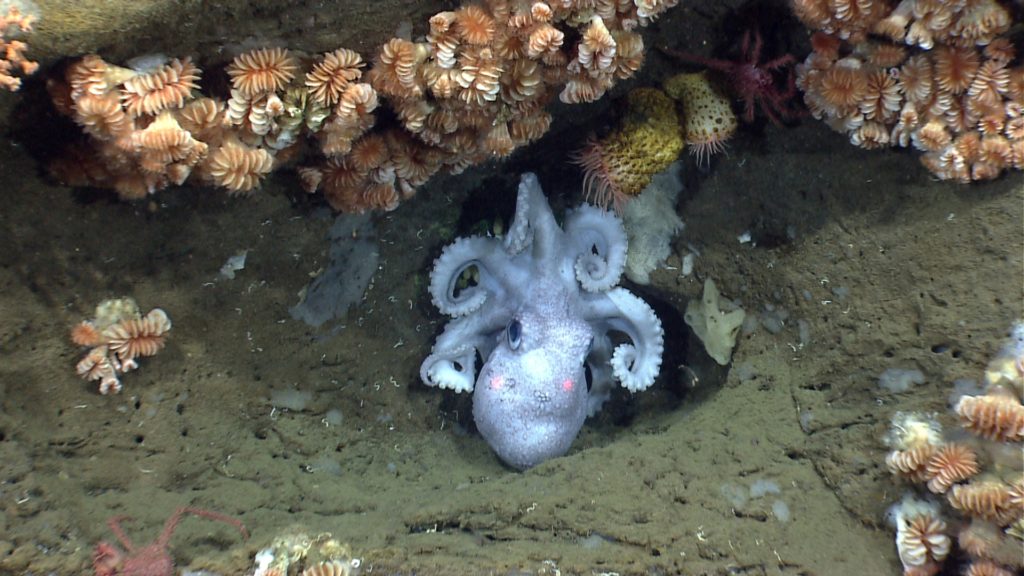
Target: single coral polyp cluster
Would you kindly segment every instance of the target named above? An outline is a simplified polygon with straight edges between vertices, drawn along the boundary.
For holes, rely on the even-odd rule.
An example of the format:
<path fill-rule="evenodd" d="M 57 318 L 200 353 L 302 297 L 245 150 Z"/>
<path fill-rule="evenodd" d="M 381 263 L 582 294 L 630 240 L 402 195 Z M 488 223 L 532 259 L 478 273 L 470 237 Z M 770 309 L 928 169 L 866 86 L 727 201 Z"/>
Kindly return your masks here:
<path fill-rule="evenodd" d="M 838 131 L 848 134 L 852 143 L 867 149 L 895 146 L 912 147 L 923 152 L 922 163 L 939 178 L 966 182 L 996 178 L 1006 169 L 1024 169 L 1024 68 L 1007 33 L 1011 24 L 1010 8 L 995 0 L 966 0 L 955 2 L 937 2 L 933 0 L 902 0 L 896 5 L 886 1 L 861 1 L 791 0 L 795 13 L 811 28 L 819 31 L 812 39 L 813 51 L 798 69 L 797 83 L 812 114 Z"/>
<path fill-rule="evenodd" d="M 6 6 L 5 14 L 0 15 L 0 86 L 10 91 L 17 91 L 21 85 L 21 79 L 15 76 L 16 72 L 26 76 L 33 74 L 38 68 L 38 63 L 30 60 L 24 55 L 29 46 L 23 41 L 9 38 L 14 34 L 23 33 L 30 33 L 36 19 L 34 15 L 25 13 L 17 3 L 11 3 Z M 2 4 L 0 10 L 3 10 Z"/>
<path fill-rule="evenodd" d="M 944 495 L 946 507 L 933 497 L 908 496 L 891 511 L 897 530 L 897 547 L 906 575 L 933 575 L 939 572 L 950 550 L 953 538 L 969 560 L 966 574 L 1010 575 L 1024 569 L 1024 464 L 1021 459 L 1024 435 L 1024 325 L 1018 324 L 1010 342 L 990 363 L 985 375 L 985 390 L 981 395 L 961 397 L 954 410 L 962 427 L 971 437 L 951 441 L 944 438 L 935 418 L 917 414 L 898 413 L 894 418 L 887 442 L 893 449 L 886 458 L 887 467 L 896 476 L 916 485 L 923 485 L 931 495 Z"/>
<path fill-rule="evenodd" d="M 263 48 L 238 55 L 226 70 L 232 86 L 226 100 L 197 94 L 199 71 L 188 59 L 172 60 L 149 70 L 132 70 L 111 65 L 93 54 L 71 64 L 63 81 L 51 81 L 49 87 L 57 108 L 73 119 L 91 138 L 89 146 L 73 148 L 53 169 L 68 184 L 114 188 L 124 199 L 134 199 L 190 180 L 242 194 L 255 190 L 270 171 L 297 158 L 303 139 L 315 143 L 321 159 L 297 169 L 303 186 L 310 194 L 319 190 L 334 209 L 350 212 L 394 208 L 439 170 L 455 173 L 488 159 L 503 157 L 546 132 L 552 119 L 544 107 L 556 97 L 569 104 L 599 99 L 616 81 L 630 77 L 642 63 L 645 45 L 635 29 L 648 23 L 679 0 L 488 0 L 433 15 L 424 39 L 393 38 L 380 47 L 368 67 L 361 55 L 344 47 L 312 59 L 281 48 Z M 378 124 L 378 109 L 385 106 L 393 113 Z"/>
<path fill-rule="evenodd" d="M 76 367 L 77 374 L 88 381 L 100 381 L 99 392 L 104 395 L 121 392 L 122 386 L 119 376 L 138 367 L 137 358 L 155 355 L 164 347 L 166 337 L 171 327 L 171 321 L 162 309 L 155 308 L 143 316 L 134 300 L 129 298 L 107 300 L 98 305 L 93 319 L 81 322 L 72 328 L 71 339 L 74 344 L 91 349 L 79 362 Z"/>

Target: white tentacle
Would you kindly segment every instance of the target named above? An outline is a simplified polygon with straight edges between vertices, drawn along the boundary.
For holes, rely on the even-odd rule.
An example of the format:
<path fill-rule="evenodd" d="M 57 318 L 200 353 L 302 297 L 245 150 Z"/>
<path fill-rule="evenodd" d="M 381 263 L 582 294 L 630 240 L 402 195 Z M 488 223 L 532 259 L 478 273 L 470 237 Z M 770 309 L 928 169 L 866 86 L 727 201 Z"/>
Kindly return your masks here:
<path fill-rule="evenodd" d="M 442 353 L 433 353 L 427 357 L 421 365 L 420 372 L 421 380 L 429 386 L 435 386 L 442 389 L 450 389 L 456 392 L 469 392 L 473 390 L 475 381 L 474 368 L 476 350 L 473 346 L 467 345 Z"/>
<path fill-rule="evenodd" d="M 487 288 L 480 284 L 463 288 L 456 296 L 457 284 L 463 272 L 475 263 L 480 268 L 480 260 L 497 246 L 497 240 L 481 237 L 458 238 L 443 250 L 441 255 L 436 259 L 430 277 L 429 290 L 433 304 L 443 313 L 453 317 L 465 316 L 479 309 L 488 298 Z"/>
<path fill-rule="evenodd" d="M 607 296 L 621 312 L 621 318 L 625 320 L 621 325 L 617 322 L 611 322 L 612 327 L 621 328 L 630 337 L 632 343 L 619 345 L 615 349 L 610 362 L 615 375 L 624 387 L 633 392 L 644 390 L 652 385 L 660 372 L 664 342 L 664 332 L 660 321 L 651 307 L 638 297 L 624 289 L 619 288 L 608 292 Z"/>
<path fill-rule="evenodd" d="M 582 288 L 589 292 L 602 292 L 610 290 L 618 284 L 625 266 L 627 253 L 627 237 L 621 221 L 611 213 L 588 205 L 583 205 L 570 213 L 566 220 L 566 238 L 578 255 L 574 266 L 576 277 Z"/>

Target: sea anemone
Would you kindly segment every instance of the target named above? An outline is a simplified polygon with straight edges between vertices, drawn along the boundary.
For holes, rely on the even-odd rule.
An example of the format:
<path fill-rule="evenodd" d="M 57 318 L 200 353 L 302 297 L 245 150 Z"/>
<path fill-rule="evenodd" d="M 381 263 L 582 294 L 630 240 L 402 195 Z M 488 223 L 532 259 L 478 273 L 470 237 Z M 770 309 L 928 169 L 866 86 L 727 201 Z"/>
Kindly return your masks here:
<path fill-rule="evenodd" d="M 584 70 L 572 76 L 566 81 L 565 86 L 559 96 L 560 101 L 569 104 L 592 102 L 602 97 L 611 84 L 610 80 L 605 76 L 592 76 Z"/>
<path fill-rule="evenodd" d="M 993 60 L 986 60 L 978 68 L 968 88 L 969 101 L 991 105 L 998 108 L 1002 108 L 1002 95 L 1008 93 L 1010 81 L 1010 71 L 1000 62 Z"/>
<path fill-rule="evenodd" d="M 353 83 L 348 86 L 339 101 L 336 111 L 336 116 L 346 124 L 359 126 L 361 130 L 365 130 L 372 126 L 374 122 L 372 114 L 378 105 L 377 93 L 370 84 L 360 83 Z"/>
<path fill-rule="evenodd" d="M 890 132 L 881 122 L 875 121 L 866 121 L 861 126 L 850 133 L 850 141 L 855 145 L 865 149 L 876 149 L 885 147 L 889 144 L 890 138 Z"/>
<path fill-rule="evenodd" d="M 551 21 L 553 14 L 552 8 L 547 3 L 538 1 L 532 4 L 530 14 L 535 22 L 547 22 Z"/>
<path fill-rule="evenodd" d="M 448 69 L 454 66 L 456 59 L 456 53 L 461 42 L 457 33 L 452 29 L 455 19 L 455 13 L 449 11 L 437 13 L 429 19 L 430 31 L 426 39 L 432 48 L 434 60 L 438 66 Z"/>
<path fill-rule="evenodd" d="M 867 78 L 865 94 L 859 105 L 859 109 L 866 119 L 884 122 L 894 118 L 901 107 L 901 96 L 899 87 L 896 79 L 884 70 L 881 69 L 868 73 Z"/>
<path fill-rule="evenodd" d="M 96 346 L 76 365 L 76 372 L 79 376 L 88 381 L 101 380 L 99 392 L 104 395 L 121 392 L 122 386 L 117 375 L 117 370 L 108 355 L 108 350 L 106 346 Z"/>
<path fill-rule="evenodd" d="M 361 201 L 358 206 L 350 208 L 349 212 L 362 212 L 366 210 L 375 210 L 391 211 L 398 207 L 400 201 L 400 197 L 393 183 L 378 183 L 374 182 L 367 185 L 361 192 Z"/>
<path fill-rule="evenodd" d="M 533 141 L 538 139 L 546 133 L 550 126 L 552 119 L 550 114 L 542 110 L 520 117 L 509 120 L 509 130 L 511 135 L 514 140 L 521 144 Z"/>
<path fill-rule="evenodd" d="M 501 93 L 503 100 L 510 104 L 533 99 L 538 93 L 544 89 L 543 78 L 540 71 L 540 66 L 535 60 L 525 59 L 513 60 L 511 66 L 500 78 L 502 89 Z"/>
<path fill-rule="evenodd" d="M 1001 37 L 995 39 L 983 48 L 983 53 L 985 57 L 998 63 L 1004 66 L 1013 61 L 1016 56 L 1016 49 L 1012 41 L 1005 37 Z"/>
<path fill-rule="evenodd" d="M 67 71 L 66 76 L 70 89 L 71 100 L 76 100 L 84 94 L 90 94 L 96 96 L 101 96 L 109 92 L 112 84 L 116 84 L 121 82 L 112 82 L 108 74 L 110 67 L 102 58 L 95 54 L 89 54 L 71 64 Z M 123 81 L 130 77 L 134 74 L 130 72 L 118 80 Z"/>
<path fill-rule="evenodd" d="M 617 31 L 612 33 L 616 46 L 616 52 L 613 62 L 615 78 L 624 79 L 632 77 L 642 65 L 644 60 L 644 46 L 642 36 L 634 32 L 626 31 Z"/>
<path fill-rule="evenodd" d="M 938 120 L 931 120 L 912 134 L 912 140 L 916 148 L 925 151 L 937 151 L 942 149 L 949 145 L 952 140 L 952 136 L 946 127 L 944 123 Z"/>
<path fill-rule="evenodd" d="M 323 173 L 322 169 L 315 167 L 300 167 L 296 169 L 300 182 L 305 192 L 309 194 L 313 194 L 318 190 L 323 179 Z"/>
<path fill-rule="evenodd" d="M 887 467 L 893 475 L 900 476 L 914 482 L 925 481 L 929 475 L 926 470 L 927 464 L 936 451 L 935 445 L 925 444 L 916 447 L 891 451 L 885 459 Z"/>
<path fill-rule="evenodd" d="M 997 2 L 993 1 L 966 2 L 962 11 L 958 14 L 949 31 L 960 43 L 981 45 L 988 44 L 993 38 L 1006 32 L 1013 22 L 1010 12 Z"/>
<path fill-rule="evenodd" d="M 903 46 L 887 42 L 869 41 L 858 46 L 857 49 L 864 52 L 865 59 L 870 63 L 881 68 L 890 68 L 899 66 L 907 59 L 907 49 Z"/>
<path fill-rule="evenodd" d="M 412 186 L 418 186 L 424 184 L 440 167 L 442 156 L 439 150 L 424 144 L 415 139 L 396 131 L 388 131 L 387 136 L 392 163 L 398 180 L 407 182 Z M 402 190 L 403 198 L 411 195 L 408 190 Z M 463 151 L 467 155 L 474 150 L 470 148 Z"/>
<path fill-rule="evenodd" d="M 484 137 L 482 142 L 482 146 L 492 157 L 504 157 L 509 155 L 515 148 L 515 144 L 510 135 L 507 122 L 499 122 L 488 131 Z"/>
<path fill-rule="evenodd" d="M 1010 143 L 1004 136 L 997 134 L 984 136 L 981 140 L 981 145 L 978 155 L 978 160 L 992 165 L 1000 170 L 1012 164 L 1012 152 Z M 1024 430 L 1019 434 L 1024 438 Z M 1019 410 L 1024 414 L 1024 407 Z M 1022 421 L 1022 426 L 1024 426 L 1024 421 Z"/>

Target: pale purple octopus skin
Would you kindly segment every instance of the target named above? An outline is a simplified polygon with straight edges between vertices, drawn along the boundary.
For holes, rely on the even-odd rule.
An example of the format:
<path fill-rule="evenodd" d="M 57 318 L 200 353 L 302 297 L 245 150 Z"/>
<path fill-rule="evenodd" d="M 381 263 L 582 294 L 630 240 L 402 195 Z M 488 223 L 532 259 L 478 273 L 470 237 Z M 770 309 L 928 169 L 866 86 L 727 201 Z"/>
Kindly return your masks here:
<path fill-rule="evenodd" d="M 554 283 L 541 281 L 530 285 L 530 306 L 521 308 L 502 335 L 481 371 L 474 390 L 473 413 L 479 431 L 502 460 L 514 467 L 521 469 L 566 453 L 587 417 L 588 393 L 584 365 L 593 337 L 593 331 L 566 297 L 565 291 Z"/>
<path fill-rule="evenodd" d="M 633 393 L 651 386 L 659 373 L 663 348 L 663 332 L 659 319 L 645 302 L 618 285 L 625 262 L 627 239 L 617 216 L 586 204 L 567 213 L 564 232 L 557 224 L 534 174 L 522 175 L 514 220 L 504 238 L 476 237 L 458 239 L 441 253 L 431 274 L 430 290 L 433 301 L 443 313 L 453 316 L 420 368 L 424 384 L 465 392 L 474 391 L 473 414 L 478 430 L 503 462 L 521 471 L 567 453 L 587 417 L 601 408 L 616 380 Z M 459 276 L 473 266 L 480 273 L 477 285 L 458 291 Z M 474 367 L 477 351 L 486 360 L 474 385 Z M 628 342 L 613 346 L 610 333 L 622 334 Z M 588 391 L 585 366 L 590 367 L 591 383 Z"/>

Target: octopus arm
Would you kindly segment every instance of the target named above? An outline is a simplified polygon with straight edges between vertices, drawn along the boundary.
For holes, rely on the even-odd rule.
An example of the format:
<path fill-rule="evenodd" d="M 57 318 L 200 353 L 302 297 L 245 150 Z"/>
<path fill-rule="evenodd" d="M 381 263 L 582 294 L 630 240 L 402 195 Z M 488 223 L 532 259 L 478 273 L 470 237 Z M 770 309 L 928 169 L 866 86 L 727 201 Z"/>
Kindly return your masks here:
<path fill-rule="evenodd" d="M 612 355 L 614 351 L 611 340 L 605 332 L 596 335 L 586 360 L 591 376 L 591 385 L 588 395 L 587 417 L 592 417 L 600 410 L 605 402 L 610 398 L 612 390 L 615 384 L 615 376 L 612 369 L 611 362 Z"/>
<path fill-rule="evenodd" d="M 496 344 L 496 334 L 503 329 L 511 315 L 508 310 L 495 306 L 473 315 L 455 319 L 448 323 L 442 333 L 437 339 L 430 354 L 422 363 L 420 369 L 420 377 L 425 385 L 448 389 L 458 392 L 468 392 L 474 389 L 476 356 L 478 351 L 484 359 L 489 356 Z"/>
<path fill-rule="evenodd" d="M 478 310 L 493 292 L 500 291 L 501 287 L 491 276 L 487 263 L 503 256 L 499 242 L 495 239 L 480 237 L 460 238 L 444 248 L 441 254 L 435 261 L 430 277 L 429 290 L 433 304 L 443 313 L 453 317 L 465 316 Z M 476 285 L 458 289 L 458 284 L 463 273 L 475 264 L 480 276 Z"/>
<path fill-rule="evenodd" d="M 536 176 L 531 173 L 522 174 L 518 192 L 515 212 L 508 231 L 504 238 L 505 249 L 510 254 L 518 254 L 527 248 L 532 240 L 532 233 L 530 224 L 531 200 L 532 191 L 531 187 L 535 186 L 539 191 L 540 189 Z M 531 176 L 533 178 L 528 182 L 527 176 Z"/>
<path fill-rule="evenodd" d="M 612 354 L 610 361 L 613 373 L 623 386 L 632 392 L 642 391 L 651 386 L 659 374 L 664 344 L 664 334 L 661 323 L 651 307 L 643 300 L 623 288 L 617 288 L 602 294 L 606 298 L 588 299 L 588 308 L 585 313 L 598 331 L 620 331 L 627 335 L 632 342 L 618 345 Z"/>
<path fill-rule="evenodd" d="M 586 292 L 607 292 L 618 284 L 626 262 L 627 250 L 627 237 L 621 221 L 610 212 L 591 206 L 583 205 L 569 214 L 566 220 L 566 237 L 571 246 L 571 254 L 577 254 L 575 264 L 575 275 L 581 286 Z"/>
<path fill-rule="evenodd" d="M 433 352 L 421 363 L 420 374 L 421 380 L 428 386 L 432 386 L 444 389 L 450 389 L 456 392 L 469 392 L 473 390 L 475 378 L 474 369 L 476 353 L 476 347 L 471 344 L 465 344 L 443 352 Z"/>
<path fill-rule="evenodd" d="M 515 215 L 504 240 L 506 251 L 511 255 L 519 254 L 529 247 L 532 248 L 534 259 L 539 261 L 559 257 L 561 232 L 537 178 L 535 173 L 523 173 L 518 189 Z"/>

